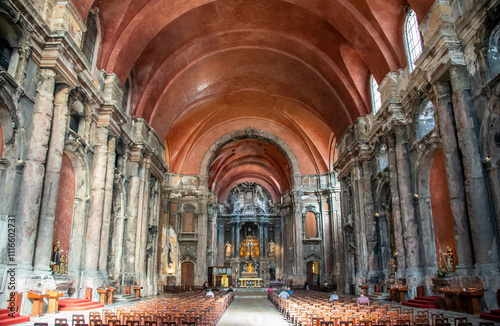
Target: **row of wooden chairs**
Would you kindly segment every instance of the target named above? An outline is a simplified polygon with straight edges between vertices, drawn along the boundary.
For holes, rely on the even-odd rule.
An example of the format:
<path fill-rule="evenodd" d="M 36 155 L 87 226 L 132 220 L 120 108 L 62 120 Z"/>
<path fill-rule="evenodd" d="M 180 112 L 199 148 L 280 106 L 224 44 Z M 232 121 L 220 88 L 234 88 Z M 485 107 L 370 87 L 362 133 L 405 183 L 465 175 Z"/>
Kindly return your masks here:
<path fill-rule="evenodd" d="M 451 322 L 441 314 L 429 314 L 429 312 L 420 312 L 416 314 L 412 308 L 405 308 L 389 304 L 383 304 L 376 302 L 369 305 L 357 305 L 356 298 L 341 296 L 338 301 L 329 301 L 329 294 L 312 291 L 296 291 L 287 299 L 280 298 L 277 291 L 268 292 L 268 298 L 276 307 L 293 325 L 308 326 L 415 326 L 471 326 L 466 317 L 454 318 Z M 479 326 L 492 326 L 494 324 L 484 323 Z"/>
<path fill-rule="evenodd" d="M 173 294 L 163 298 L 157 298 L 136 303 L 130 306 L 115 307 L 114 309 L 104 310 L 101 312 L 89 312 L 89 317 L 87 322 L 84 315 L 78 314 L 73 315 L 70 324 L 67 319 L 59 318 L 55 320 L 55 326 L 170 326 L 181 326 L 185 325 L 200 326 L 213 326 L 218 322 L 231 303 L 234 298 L 233 293 L 220 292 L 215 294 L 214 298 L 206 298 L 206 291 L 193 291 L 177 294 Z M 43 323 L 40 323 L 34 326 L 49 326 Z"/>

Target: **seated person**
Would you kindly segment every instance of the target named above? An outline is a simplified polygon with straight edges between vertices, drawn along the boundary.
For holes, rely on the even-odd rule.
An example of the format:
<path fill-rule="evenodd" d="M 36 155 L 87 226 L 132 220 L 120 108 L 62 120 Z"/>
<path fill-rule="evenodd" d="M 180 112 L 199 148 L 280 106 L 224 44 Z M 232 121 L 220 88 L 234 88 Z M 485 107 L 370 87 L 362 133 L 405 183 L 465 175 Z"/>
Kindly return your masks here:
<path fill-rule="evenodd" d="M 267 291 L 269 292 L 273 292 L 273 288 L 271 287 L 269 287 Z"/>
<path fill-rule="evenodd" d="M 280 298 L 288 299 L 290 295 L 289 294 L 287 291 L 283 290 L 282 291 L 279 295 Z"/>
<path fill-rule="evenodd" d="M 230 285 L 227 291 L 228 292 L 233 292 L 233 287 L 231 286 Z"/>
<path fill-rule="evenodd" d="M 287 293 L 290 295 L 294 294 L 293 293 L 293 292 L 289 286 L 287 289 Z"/>
<path fill-rule="evenodd" d="M 370 301 L 368 297 L 364 296 L 363 292 L 362 294 L 361 292 L 360 295 L 357 299 L 357 304 L 360 305 L 369 305 L 369 301 Z"/>
<path fill-rule="evenodd" d="M 337 292 L 333 292 L 330 296 L 329 301 L 337 301 L 339 300 L 339 296 L 335 293 Z"/>
<path fill-rule="evenodd" d="M 209 298 L 214 298 L 214 294 L 211 289 L 207 289 L 206 297 Z"/>

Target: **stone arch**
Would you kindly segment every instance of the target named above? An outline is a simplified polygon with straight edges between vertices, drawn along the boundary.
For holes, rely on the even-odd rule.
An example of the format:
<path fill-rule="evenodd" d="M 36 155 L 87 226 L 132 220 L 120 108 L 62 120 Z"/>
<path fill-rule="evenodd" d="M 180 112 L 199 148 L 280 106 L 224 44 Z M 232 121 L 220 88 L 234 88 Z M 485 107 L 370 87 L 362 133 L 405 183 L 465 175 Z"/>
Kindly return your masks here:
<path fill-rule="evenodd" d="M 64 152 L 70 160 L 74 171 L 75 185 L 75 193 L 73 207 L 73 218 L 71 230 L 70 245 L 70 250 L 68 254 L 68 274 L 74 273 L 81 270 L 83 267 L 83 256 L 85 245 L 85 236 L 87 221 L 87 212 L 90 192 L 89 185 L 89 169 L 85 150 L 76 140 L 72 143 L 78 147 L 69 149 L 68 143 Z"/>
<path fill-rule="evenodd" d="M 248 127 L 248 128 L 231 132 L 221 137 L 210 146 L 203 157 L 200 167 L 200 185 L 208 188 L 209 172 L 210 165 L 218 151 L 228 144 L 236 140 L 245 139 L 259 139 L 271 143 L 280 149 L 288 160 L 291 171 L 292 178 L 291 183 L 292 189 L 296 184 L 300 184 L 299 180 L 294 179 L 300 175 L 300 170 L 297 158 L 286 142 L 285 142 L 277 136 L 268 132 Z"/>
<path fill-rule="evenodd" d="M 9 45 L 11 50 L 10 55 L 9 65 L 7 70 L 9 74 L 15 77 L 17 73 L 18 63 L 20 56 L 19 49 L 24 45 L 26 41 L 25 34 L 22 28 L 19 24 L 19 19 L 15 19 L 20 13 L 9 5 L 5 3 L 5 4 L 0 5 L 0 32 L 1 38 L 5 40 Z"/>
<path fill-rule="evenodd" d="M 414 186 L 414 197 L 416 204 L 416 212 L 419 216 L 415 220 L 420 230 L 420 243 L 424 243 L 429 244 L 420 249 L 423 260 L 423 267 L 427 269 L 425 274 L 430 275 L 435 273 L 437 267 L 436 254 L 436 248 L 432 208 L 431 199 L 430 178 L 432 165 L 436 156 L 441 149 L 440 143 L 435 142 L 430 144 L 420 152 L 415 165 Z M 421 221 L 419 225 L 417 221 Z"/>

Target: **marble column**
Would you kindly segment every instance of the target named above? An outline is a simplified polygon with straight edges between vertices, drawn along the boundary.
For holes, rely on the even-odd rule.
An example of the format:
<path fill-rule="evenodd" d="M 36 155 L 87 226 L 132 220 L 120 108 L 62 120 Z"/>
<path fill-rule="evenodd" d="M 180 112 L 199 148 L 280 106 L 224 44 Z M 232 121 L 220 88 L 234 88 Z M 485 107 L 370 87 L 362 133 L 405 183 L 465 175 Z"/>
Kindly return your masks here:
<path fill-rule="evenodd" d="M 460 275 L 467 275 L 471 272 L 473 265 L 473 261 L 472 246 L 466 201 L 465 198 L 463 169 L 460 157 L 460 151 L 458 147 L 452 102 L 451 87 L 449 80 L 442 82 L 438 82 L 436 86 L 438 95 L 438 103 L 436 112 L 438 117 L 442 145 L 445 158 L 445 163 L 450 202 L 450 206 L 454 221 L 455 240 L 457 260 L 457 269 L 456 273 Z"/>
<path fill-rule="evenodd" d="M 306 271 L 304 267 L 303 250 L 303 226 L 302 207 L 303 205 L 302 200 L 303 192 L 295 190 L 293 193 L 293 214 L 294 236 L 293 240 L 294 244 L 294 267 L 295 273 L 293 273 L 295 278 L 294 281 L 303 282 L 305 281 Z"/>
<path fill-rule="evenodd" d="M 19 193 L 18 199 L 16 219 L 16 261 L 20 268 L 31 269 L 34 256 L 34 247 L 37 230 L 44 175 L 45 171 L 45 164 L 51 128 L 51 122 L 53 114 L 53 100 L 56 74 L 53 70 L 47 69 L 40 69 L 38 76 L 37 92 L 33 109 L 33 117 L 28 136 L 28 144 L 26 153 L 26 160 Z"/>
<path fill-rule="evenodd" d="M 113 202 L 116 207 L 113 218 L 113 231 L 112 240 L 113 274 L 113 279 L 119 279 L 123 271 L 122 266 L 124 242 L 125 212 L 125 196 L 124 185 L 125 181 L 123 176 L 117 172 L 114 178 L 114 187 L 117 187 L 114 191 Z"/>
<path fill-rule="evenodd" d="M 396 278 L 405 277 L 406 273 L 406 251 L 404 246 L 404 242 L 402 220 L 402 216 L 400 203 L 398 173 L 396 166 L 397 164 L 395 145 L 395 134 L 388 134 L 388 152 L 389 172 L 392 206 L 392 215 L 394 228 L 395 246 L 393 249 L 397 255 L 397 263 Z M 390 256 L 393 258 L 394 252 L 390 252 Z"/>
<path fill-rule="evenodd" d="M 264 253 L 264 247 L 266 244 L 264 240 L 264 230 L 263 223 L 259 223 L 258 225 L 259 229 L 259 243 L 260 241 L 259 252 L 260 258 L 265 258 Z"/>
<path fill-rule="evenodd" d="M 480 142 L 477 132 L 477 119 L 475 113 L 475 109 L 471 101 L 469 80 L 466 66 L 453 66 L 449 68 L 450 74 L 452 90 L 453 110 L 455 118 L 458 140 L 458 144 L 461 151 L 465 180 L 465 190 L 469 212 L 470 225 L 473 242 L 475 265 L 479 270 L 497 270 L 499 258 L 498 255 L 498 245 L 495 233 L 494 222 L 492 213 L 489 193 L 487 187 L 479 146 Z"/>
<path fill-rule="evenodd" d="M 362 177 L 363 201 L 363 207 L 367 253 L 367 258 L 368 276 L 380 270 L 378 262 L 377 252 L 374 248 L 378 248 L 377 229 L 374 214 L 374 205 L 372 187 L 372 170 L 371 161 L 367 159 L 362 161 L 362 167 L 363 173 Z"/>
<path fill-rule="evenodd" d="M 240 241 L 241 223 L 239 222 L 237 222 L 236 227 L 236 242 L 235 246 L 236 250 L 234 254 L 235 259 L 236 258 L 240 258 L 240 245 L 241 239 Z"/>
<path fill-rule="evenodd" d="M 99 256 L 103 210 L 105 191 L 105 185 L 108 155 L 107 156 L 108 136 L 109 132 L 107 128 L 103 127 L 97 127 L 95 135 L 95 151 L 92 172 L 91 199 L 87 223 L 85 254 L 85 262 L 84 269 L 88 272 L 97 272 L 99 260 Z"/>
<path fill-rule="evenodd" d="M 221 221 L 217 221 L 218 239 L 218 249 L 217 251 L 218 255 L 217 264 L 218 266 L 222 266 L 224 265 L 225 251 L 223 250 L 225 242 L 224 241 L 224 223 Z M 233 248 L 235 248 L 234 241 L 233 242 Z M 233 226 L 233 230 L 234 232 L 234 228 Z"/>
<path fill-rule="evenodd" d="M 140 238 L 140 243 L 139 250 L 135 252 L 138 254 L 135 259 L 139 261 L 138 268 L 138 274 L 140 279 L 146 278 L 146 254 L 149 222 L 148 221 L 149 211 L 150 189 L 150 181 L 151 177 L 150 170 L 150 161 L 151 160 L 147 159 L 144 171 L 143 182 L 143 193 L 140 217 L 138 220 L 142 222 L 138 230 L 141 229 Z"/>
<path fill-rule="evenodd" d="M 207 232 L 208 226 L 207 222 L 208 218 L 207 206 L 208 202 L 208 198 L 207 194 L 203 194 L 198 197 L 198 218 L 196 230 L 197 230 L 197 237 L 198 241 L 197 248 L 197 262 L 195 270 L 195 284 L 201 285 L 206 280 L 207 270 L 207 262 L 206 258 L 207 248 Z"/>
<path fill-rule="evenodd" d="M 139 162 L 133 160 L 130 164 L 130 180 L 128 206 L 128 215 L 125 228 L 123 270 L 128 282 L 132 282 L 135 281 L 135 254 L 138 210 L 139 190 L 140 179 L 139 178 Z"/>
<path fill-rule="evenodd" d="M 44 185 L 44 189 L 41 202 L 41 210 L 38 228 L 35 253 L 35 262 L 34 267 L 38 270 L 49 271 L 52 248 L 52 244 L 54 229 L 54 224 L 57 201 L 65 140 L 68 114 L 68 104 L 69 86 L 64 84 L 59 84 L 56 88 L 54 100 L 54 107 L 51 132 L 45 172 Z"/>
<path fill-rule="evenodd" d="M 98 268 L 100 273 L 107 276 L 109 238 L 111 213 L 113 194 L 113 188 L 115 171 L 115 167 L 116 151 L 115 153 L 116 139 L 115 135 L 108 138 L 107 151 L 107 163 L 105 181 L 103 211 L 102 217 L 101 238 L 99 257 L 99 264 Z"/>
<path fill-rule="evenodd" d="M 352 210 L 353 231 L 352 235 L 354 240 L 354 248 L 350 248 L 354 251 L 355 283 L 365 283 L 367 262 L 366 259 L 366 240 L 363 234 L 364 232 L 364 223 L 362 223 L 362 198 L 360 182 L 361 174 L 359 165 L 353 168 L 351 181 L 352 183 L 352 196 L 353 212 Z"/>
<path fill-rule="evenodd" d="M 415 207 L 412 184 L 412 175 L 409 157 L 408 142 L 405 126 L 395 126 L 396 142 L 395 146 L 396 154 L 396 161 L 400 202 L 402 220 L 404 244 L 406 256 L 406 270 L 407 276 L 413 276 L 417 277 L 421 275 L 420 252 L 420 246 L 417 225 L 415 215 Z M 398 268 L 405 268 L 398 265 Z"/>

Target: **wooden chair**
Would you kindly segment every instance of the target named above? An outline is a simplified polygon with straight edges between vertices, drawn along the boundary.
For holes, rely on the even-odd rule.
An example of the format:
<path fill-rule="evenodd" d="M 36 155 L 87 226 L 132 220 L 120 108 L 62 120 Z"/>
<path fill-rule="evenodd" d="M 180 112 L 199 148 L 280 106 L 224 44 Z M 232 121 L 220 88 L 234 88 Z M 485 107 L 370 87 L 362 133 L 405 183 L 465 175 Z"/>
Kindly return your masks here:
<path fill-rule="evenodd" d="M 454 318 L 454 326 L 458 326 L 461 323 L 467 323 L 468 321 L 467 317 L 458 317 Z"/>
<path fill-rule="evenodd" d="M 334 322 L 332 321 L 321 321 L 320 324 L 320 326 L 335 326 Z"/>
<path fill-rule="evenodd" d="M 67 324 L 67 319 L 65 318 L 56 318 L 55 321 L 55 325 Z"/>

